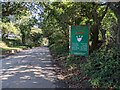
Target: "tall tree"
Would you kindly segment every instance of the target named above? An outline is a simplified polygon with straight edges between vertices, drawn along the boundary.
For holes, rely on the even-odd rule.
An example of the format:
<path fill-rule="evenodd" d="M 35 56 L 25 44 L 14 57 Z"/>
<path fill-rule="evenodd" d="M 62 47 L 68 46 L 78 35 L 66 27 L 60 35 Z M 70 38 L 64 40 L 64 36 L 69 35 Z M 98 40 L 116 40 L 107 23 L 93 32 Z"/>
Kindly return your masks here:
<path fill-rule="evenodd" d="M 113 10 L 116 15 L 118 19 L 118 42 L 120 45 L 120 1 L 118 2 L 111 2 L 110 5 L 110 9 Z"/>
<path fill-rule="evenodd" d="M 94 2 L 88 3 L 76 2 L 78 3 L 73 3 L 67 2 L 69 3 L 59 2 L 53 2 L 55 3 L 47 4 L 49 3 L 44 3 L 45 8 L 46 7 L 45 11 L 46 10 L 48 17 L 46 18 L 50 18 L 53 17 L 57 22 L 61 28 L 61 32 L 63 32 L 66 37 L 67 42 L 68 41 L 67 39 L 69 35 L 68 29 L 68 25 L 83 24 L 87 25 L 88 24 L 90 23 L 91 27 L 90 32 L 90 37 L 91 35 L 90 39 L 92 42 L 91 51 L 95 50 L 95 49 L 99 48 L 101 42 L 99 40 L 99 35 L 101 23 L 103 19 L 107 12 L 109 4 L 105 5 L 107 6 L 102 6 L 99 4 Z"/>

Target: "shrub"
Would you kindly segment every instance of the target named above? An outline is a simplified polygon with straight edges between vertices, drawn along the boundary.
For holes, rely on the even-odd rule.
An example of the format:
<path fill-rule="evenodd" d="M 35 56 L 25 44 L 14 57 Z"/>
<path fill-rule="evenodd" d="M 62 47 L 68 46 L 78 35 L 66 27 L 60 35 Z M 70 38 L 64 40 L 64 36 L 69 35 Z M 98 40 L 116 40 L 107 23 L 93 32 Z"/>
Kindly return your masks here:
<path fill-rule="evenodd" d="M 0 41 L 0 48 L 7 47 L 9 46 L 5 45 L 7 44 L 2 41 Z"/>
<path fill-rule="evenodd" d="M 51 50 L 57 54 L 55 55 L 63 55 L 69 52 L 68 49 L 69 51 L 67 44 L 68 43 L 53 43 L 55 44 L 51 44 L 50 47 Z"/>
<path fill-rule="evenodd" d="M 13 39 L 6 39 L 6 44 L 10 47 L 22 45 L 21 39 L 19 38 L 15 38 Z"/>
<path fill-rule="evenodd" d="M 30 38 L 28 40 L 27 44 L 31 45 L 32 46 L 41 46 L 42 44 L 43 39 L 43 35 L 41 29 L 32 29 L 30 33 Z"/>
<path fill-rule="evenodd" d="M 92 87 L 96 87 L 107 88 L 111 87 L 116 88 L 120 88 L 120 76 L 119 78 L 120 72 L 120 51 L 118 46 L 116 45 L 111 46 L 113 47 L 106 46 L 108 47 L 105 47 L 93 52 L 90 56 L 88 60 L 87 59 L 87 63 L 82 64 L 81 66 L 85 73 L 88 77 L 90 77 L 89 83 L 90 82 L 92 86 Z"/>

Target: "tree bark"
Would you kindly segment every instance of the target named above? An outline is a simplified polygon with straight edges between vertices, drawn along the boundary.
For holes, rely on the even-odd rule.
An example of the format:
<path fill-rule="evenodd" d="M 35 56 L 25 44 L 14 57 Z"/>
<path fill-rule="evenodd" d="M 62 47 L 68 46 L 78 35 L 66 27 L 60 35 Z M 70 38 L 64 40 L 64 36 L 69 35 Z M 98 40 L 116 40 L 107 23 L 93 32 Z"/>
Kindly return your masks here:
<path fill-rule="evenodd" d="M 118 19 L 118 35 L 117 35 L 117 44 L 120 44 L 120 8 L 119 7 L 120 7 L 120 2 L 110 3 L 110 9 L 113 10 L 113 12 L 115 13 Z M 117 4 L 119 4 L 117 5 Z M 117 5 L 117 6 L 116 5 Z M 118 6 L 119 5 L 119 6 Z"/>
<path fill-rule="evenodd" d="M 120 16 L 119 14 L 118 21 L 118 35 L 117 38 L 118 36 L 117 40 L 118 38 L 117 43 L 120 44 Z"/>
<path fill-rule="evenodd" d="M 105 12 L 104 10 L 101 17 L 98 17 L 96 10 L 96 7 L 93 11 L 94 21 L 96 22 L 94 26 L 93 25 L 92 36 L 92 45 L 90 49 L 90 53 L 91 52 L 94 50 L 98 49 L 102 44 L 101 43 L 103 42 L 99 42 L 99 35 L 98 37 L 99 33 L 99 32 L 101 24 L 102 21 L 107 12 L 109 4 L 108 3 L 105 9 Z"/>
<path fill-rule="evenodd" d="M 25 45 L 26 44 L 25 40 L 25 36 L 26 35 L 22 34 L 22 44 Z"/>
<path fill-rule="evenodd" d="M 92 36 L 93 36 L 92 39 L 92 45 L 90 49 L 90 52 L 96 49 L 97 48 L 98 38 L 99 31 L 98 28 L 99 28 L 98 25 L 95 25 L 93 29 Z"/>

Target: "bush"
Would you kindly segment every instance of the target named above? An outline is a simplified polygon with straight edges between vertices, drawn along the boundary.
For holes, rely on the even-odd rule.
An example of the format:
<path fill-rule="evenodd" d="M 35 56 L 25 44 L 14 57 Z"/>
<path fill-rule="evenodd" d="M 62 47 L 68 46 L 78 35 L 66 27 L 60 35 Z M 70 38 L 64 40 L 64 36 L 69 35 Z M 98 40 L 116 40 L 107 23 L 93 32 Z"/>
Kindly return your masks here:
<path fill-rule="evenodd" d="M 32 30 L 31 30 L 30 34 L 30 38 L 28 40 L 27 44 L 31 45 L 32 46 L 41 46 L 42 45 L 43 37 L 42 31 L 38 29 L 34 29 Z"/>
<path fill-rule="evenodd" d="M 89 83 L 90 82 L 93 88 L 94 87 L 109 88 L 111 87 L 116 88 L 120 88 L 120 76 L 119 78 L 120 72 L 120 50 L 118 46 L 116 45 L 111 46 L 113 47 L 106 46 L 108 47 L 105 47 L 93 52 L 90 56 L 88 60 L 87 59 L 87 63 L 85 63 L 81 66 L 85 73 L 88 77 L 90 77 Z"/>
<path fill-rule="evenodd" d="M 10 47 L 12 47 L 22 45 L 21 39 L 19 38 L 16 38 L 12 39 L 6 39 L 6 44 Z"/>
<path fill-rule="evenodd" d="M 5 42 L 1 41 L 0 42 L 0 48 L 7 47 L 8 47 Z"/>
<path fill-rule="evenodd" d="M 68 53 L 69 51 L 67 44 L 68 43 L 61 43 L 63 44 L 59 43 L 55 43 L 51 45 L 50 44 L 50 48 L 54 53 L 55 51 L 56 55 L 60 55 Z"/>

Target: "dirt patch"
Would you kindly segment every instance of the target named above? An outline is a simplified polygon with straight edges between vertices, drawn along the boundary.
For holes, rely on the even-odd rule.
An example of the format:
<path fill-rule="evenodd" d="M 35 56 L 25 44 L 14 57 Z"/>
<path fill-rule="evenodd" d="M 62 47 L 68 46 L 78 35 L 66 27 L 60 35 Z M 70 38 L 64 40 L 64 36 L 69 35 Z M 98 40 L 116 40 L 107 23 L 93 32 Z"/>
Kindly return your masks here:
<path fill-rule="evenodd" d="M 68 86 L 68 88 L 90 88 L 90 84 L 88 82 L 89 78 L 82 73 L 82 69 L 81 71 L 80 68 L 77 67 L 77 68 L 73 66 L 69 67 L 71 66 L 67 67 L 69 66 L 66 66 L 66 57 L 58 56 L 56 56 L 56 55 L 52 53 L 52 55 L 54 59 L 54 61 L 56 64 L 60 69 L 56 71 L 60 76 L 59 75 L 59 79 L 65 82 Z M 83 63 L 82 59 L 80 63 Z"/>

